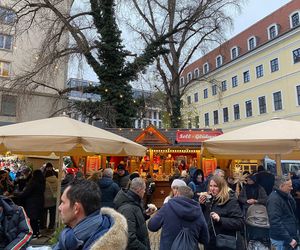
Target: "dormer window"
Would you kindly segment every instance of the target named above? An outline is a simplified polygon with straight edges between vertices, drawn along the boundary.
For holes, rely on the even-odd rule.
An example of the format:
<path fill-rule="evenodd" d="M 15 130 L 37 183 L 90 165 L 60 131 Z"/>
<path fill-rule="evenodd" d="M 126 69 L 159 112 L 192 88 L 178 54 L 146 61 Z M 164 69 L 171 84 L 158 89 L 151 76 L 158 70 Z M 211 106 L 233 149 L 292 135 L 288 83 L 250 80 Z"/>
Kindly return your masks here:
<path fill-rule="evenodd" d="M 10 9 L 5 9 L 7 8 L 0 7 L 0 23 L 2 23 L 8 25 L 12 25 L 16 20 L 16 15 L 14 11 Z"/>
<path fill-rule="evenodd" d="M 299 26 L 300 22 L 300 17 L 299 19 L 300 11 L 296 11 L 298 12 L 293 12 L 290 16 L 290 27 L 293 28 Z"/>
<path fill-rule="evenodd" d="M 216 68 L 219 68 L 223 63 L 223 59 L 221 55 L 220 55 L 216 57 Z"/>
<path fill-rule="evenodd" d="M 248 41 L 248 49 L 249 51 L 254 49 L 257 45 L 256 38 L 257 37 L 253 36 L 249 38 Z"/>
<path fill-rule="evenodd" d="M 207 74 L 209 71 L 209 64 L 207 63 L 206 62 L 203 66 L 203 70 L 204 74 Z"/>
<path fill-rule="evenodd" d="M 271 24 L 273 25 L 269 26 L 268 31 L 268 39 L 271 40 L 275 38 L 278 34 L 278 25 L 276 24 Z"/>
<path fill-rule="evenodd" d="M 233 60 L 238 57 L 239 53 L 238 47 L 233 47 L 231 50 L 231 59 Z"/>
<path fill-rule="evenodd" d="M 192 79 L 192 72 L 189 72 L 187 76 L 188 80 L 189 83 Z"/>
<path fill-rule="evenodd" d="M 184 77 L 181 77 L 180 80 L 180 86 L 183 86 L 185 84 Z"/>
<path fill-rule="evenodd" d="M 196 79 L 200 76 L 199 71 L 199 70 L 197 67 L 194 71 L 194 78 Z"/>

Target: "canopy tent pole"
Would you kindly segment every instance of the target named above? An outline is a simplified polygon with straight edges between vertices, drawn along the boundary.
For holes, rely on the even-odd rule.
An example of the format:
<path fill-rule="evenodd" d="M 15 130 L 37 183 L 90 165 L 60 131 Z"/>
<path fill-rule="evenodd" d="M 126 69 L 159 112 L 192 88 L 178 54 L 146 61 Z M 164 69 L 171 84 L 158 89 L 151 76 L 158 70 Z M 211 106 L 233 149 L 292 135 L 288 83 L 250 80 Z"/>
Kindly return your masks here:
<path fill-rule="evenodd" d="M 58 228 L 60 223 L 59 222 L 59 213 L 58 208 L 60 204 L 61 192 L 61 182 L 62 178 L 63 164 L 63 156 L 61 153 L 59 156 L 59 164 L 58 179 L 57 188 L 56 205 L 56 211 L 55 222 L 56 228 Z"/>
<path fill-rule="evenodd" d="M 281 160 L 281 156 L 280 154 L 276 154 L 275 156 L 276 164 L 277 175 L 280 176 L 282 176 Z"/>

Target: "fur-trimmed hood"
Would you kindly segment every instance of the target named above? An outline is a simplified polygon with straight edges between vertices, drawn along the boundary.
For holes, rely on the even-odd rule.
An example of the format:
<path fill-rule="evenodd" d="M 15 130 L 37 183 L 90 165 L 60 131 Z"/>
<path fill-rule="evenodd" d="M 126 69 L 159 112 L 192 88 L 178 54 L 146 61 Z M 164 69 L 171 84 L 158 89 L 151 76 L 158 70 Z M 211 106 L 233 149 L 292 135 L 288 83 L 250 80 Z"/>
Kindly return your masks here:
<path fill-rule="evenodd" d="M 91 250 L 124 250 L 127 248 L 128 238 L 128 229 L 127 222 L 126 218 L 115 210 L 111 208 L 106 207 L 102 207 L 104 208 L 101 208 L 101 212 L 103 215 L 107 215 L 112 217 L 114 221 L 114 223 L 110 229 L 92 245 Z"/>

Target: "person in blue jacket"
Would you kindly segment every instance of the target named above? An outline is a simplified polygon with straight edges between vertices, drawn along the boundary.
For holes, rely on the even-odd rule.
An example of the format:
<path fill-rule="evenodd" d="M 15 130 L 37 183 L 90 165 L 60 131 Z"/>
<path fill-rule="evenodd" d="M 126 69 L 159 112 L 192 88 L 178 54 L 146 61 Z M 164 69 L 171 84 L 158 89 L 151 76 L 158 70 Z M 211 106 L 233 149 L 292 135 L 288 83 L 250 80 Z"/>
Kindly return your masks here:
<path fill-rule="evenodd" d="M 209 236 L 207 224 L 201 209 L 200 204 L 192 199 L 193 195 L 192 191 L 189 187 L 185 186 L 180 186 L 175 197 L 171 199 L 166 203 L 163 206 L 148 222 L 148 229 L 153 232 L 155 232 L 162 228 L 161 236 L 160 241 L 160 250 L 170 250 L 173 242 L 183 227 L 188 228 L 191 234 L 196 238 L 199 243 L 206 245 L 209 241 Z"/>

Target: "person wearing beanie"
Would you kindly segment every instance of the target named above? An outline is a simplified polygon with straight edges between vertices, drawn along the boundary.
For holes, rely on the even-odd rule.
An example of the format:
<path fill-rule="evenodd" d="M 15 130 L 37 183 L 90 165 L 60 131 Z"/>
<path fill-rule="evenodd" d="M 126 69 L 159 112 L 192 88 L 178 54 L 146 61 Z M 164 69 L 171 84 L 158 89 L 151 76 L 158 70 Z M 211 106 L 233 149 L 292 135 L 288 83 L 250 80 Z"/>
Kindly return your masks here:
<path fill-rule="evenodd" d="M 241 203 L 243 207 L 243 211 L 246 213 L 247 210 L 250 205 L 255 204 L 259 204 L 266 205 L 267 195 L 263 187 L 262 187 L 256 183 L 256 176 L 254 175 L 248 175 L 246 179 L 247 183 L 248 184 L 245 184 L 239 195 L 238 199 L 240 203 Z"/>
<path fill-rule="evenodd" d="M 120 188 L 125 189 L 127 188 L 129 180 L 129 174 L 125 166 L 121 161 L 117 168 L 117 172 L 114 174 L 113 178 L 114 182 L 116 182 L 119 186 Z"/>
<path fill-rule="evenodd" d="M 176 179 L 172 181 L 171 187 L 172 191 L 170 192 L 169 196 L 166 197 L 164 201 L 164 204 L 168 202 L 171 198 L 175 197 L 177 193 L 178 187 L 185 186 L 187 186 L 185 182 L 183 180 L 179 179 Z"/>

